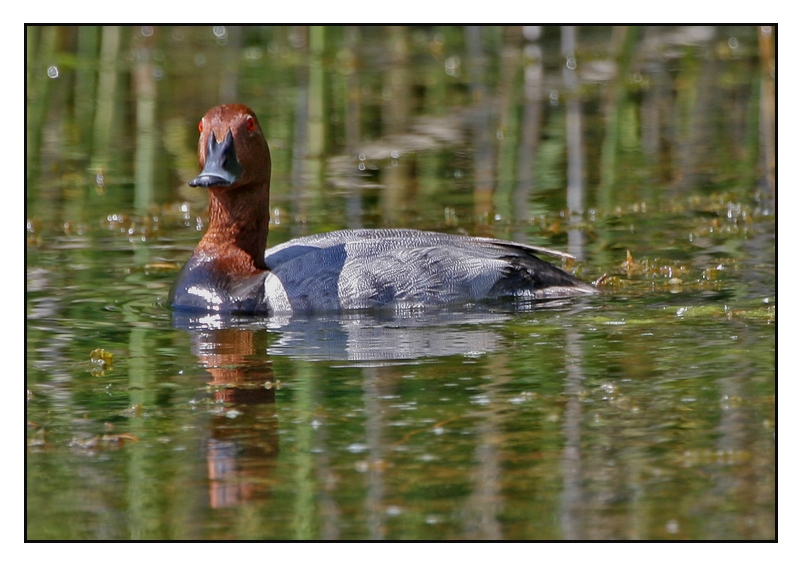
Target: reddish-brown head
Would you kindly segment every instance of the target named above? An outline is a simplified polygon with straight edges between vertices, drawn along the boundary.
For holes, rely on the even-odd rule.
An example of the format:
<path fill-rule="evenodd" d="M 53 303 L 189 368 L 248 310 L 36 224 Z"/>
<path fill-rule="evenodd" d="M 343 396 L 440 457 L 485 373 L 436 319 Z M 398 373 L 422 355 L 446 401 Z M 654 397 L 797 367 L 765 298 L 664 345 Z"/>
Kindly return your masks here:
<path fill-rule="evenodd" d="M 198 153 L 201 172 L 189 185 L 208 188 L 210 192 L 209 226 L 195 253 L 215 259 L 219 270 L 228 274 L 246 274 L 265 269 L 264 254 L 268 231 L 271 158 L 265 137 L 253 111 L 242 104 L 229 104 L 215 107 L 208 111 L 199 123 L 200 135 Z"/>
<path fill-rule="evenodd" d="M 228 104 L 214 107 L 207 112 L 198 125 L 200 133 L 198 152 L 201 174 L 188 184 L 213 189 L 230 189 L 251 184 L 262 184 L 269 185 L 271 169 L 271 160 L 267 142 L 254 112 L 249 108 L 240 104 Z"/>

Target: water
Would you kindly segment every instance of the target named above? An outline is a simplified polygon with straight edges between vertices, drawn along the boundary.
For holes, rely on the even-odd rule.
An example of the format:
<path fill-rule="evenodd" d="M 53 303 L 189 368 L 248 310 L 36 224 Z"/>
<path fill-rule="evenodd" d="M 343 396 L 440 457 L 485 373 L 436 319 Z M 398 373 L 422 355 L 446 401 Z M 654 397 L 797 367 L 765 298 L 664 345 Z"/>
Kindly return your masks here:
<path fill-rule="evenodd" d="M 29 61 L 26 287 L 26 537 L 34 539 L 775 539 L 776 373 L 774 181 L 765 168 L 765 105 L 760 30 L 715 27 L 699 38 L 683 28 L 638 30 L 635 36 L 605 28 L 576 30 L 576 85 L 563 74 L 559 29 L 545 28 L 534 42 L 522 40 L 521 29 L 416 28 L 407 30 L 212 28 L 35 29 Z M 164 306 L 169 287 L 205 228 L 205 196 L 185 185 L 195 172 L 195 124 L 206 108 L 231 97 L 254 107 L 267 131 L 274 160 L 270 243 L 336 228 L 398 226 L 493 236 L 571 251 L 579 261 L 570 267 L 588 281 L 605 276 L 602 296 L 554 305 L 469 305 L 447 311 L 255 318 L 177 318 Z M 638 73 L 618 77 L 605 70 L 609 45 L 630 57 Z M 52 79 L 47 51 L 78 56 Z M 102 49 L 126 64 L 107 70 Z"/>

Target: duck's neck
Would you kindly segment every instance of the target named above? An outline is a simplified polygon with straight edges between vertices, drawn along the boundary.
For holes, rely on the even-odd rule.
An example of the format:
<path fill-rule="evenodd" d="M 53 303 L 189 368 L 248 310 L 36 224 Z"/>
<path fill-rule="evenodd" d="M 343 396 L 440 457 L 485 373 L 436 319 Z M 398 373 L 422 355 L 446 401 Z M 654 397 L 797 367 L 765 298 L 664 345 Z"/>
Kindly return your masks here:
<path fill-rule="evenodd" d="M 264 259 L 269 223 L 269 187 L 256 185 L 249 185 L 227 190 L 210 189 L 209 228 L 195 251 L 212 257 L 218 262 L 224 264 L 227 272 L 246 275 L 259 270 L 267 269 Z"/>

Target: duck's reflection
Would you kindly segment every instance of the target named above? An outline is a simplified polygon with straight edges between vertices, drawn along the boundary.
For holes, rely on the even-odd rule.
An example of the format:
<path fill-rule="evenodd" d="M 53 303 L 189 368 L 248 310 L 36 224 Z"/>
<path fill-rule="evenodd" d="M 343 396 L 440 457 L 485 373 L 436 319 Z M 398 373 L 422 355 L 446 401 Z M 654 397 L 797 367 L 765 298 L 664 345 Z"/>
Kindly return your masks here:
<path fill-rule="evenodd" d="M 291 316 L 251 317 L 213 314 L 195 315 L 174 313 L 174 326 L 196 332 L 218 330 L 268 330 L 273 337 L 266 351 L 268 355 L 279 355 L 314 360 L 347 361 L 374 361 L 380 365 L 384 362 L 421 358 L 492 352 L 499 349 L 502 336 L 499 331 L 501 324 L 521 309 L 498 311 L 476 308 L 471 309 L 393 313 L 376 312 L 366 313 L 351 313 L 320 316 Z M 562 306 L 565 302 L 553 301 L 528 304 L 528 310 Z"/>
<path fill-rule="evenodd" d="M 281 355 L 310 360 L 369 362 L 373 365 L 389 364 L 400 360 L 491 352 L 499 349 L 502 338 L 496 325 L 508 319 L 508 315 L 489 313 L 440 313 L 413 316 L 351 315 L 324 318 L 298 317 L 287 321 L 277 328 L 278 336 L 268 349 L 268 354 Z"/>
<path fill-rule="evenodd" d="M 195 330 L 193 351 L 201 364 L 212 376 L 211 384 L 216 407 L 220 408 L 213 418 L 206 454 L 210 492 L 210 505 L 214 508 L 234 506 L 244 501 L 264 497 L 268 488 L 259 479 L 269 478 L 279 449 L 278 424 L 275 408 L 275 390 L 271 364 L 262 353 L 256 353 L 254 330 L 229 328 L 219 329 Z"/>
<path fill-rule="evenodd" d="M 503 347 L 502 323 L 511 317 L 511 312 L 471 310 L 393 314 L 367 313 L 306 317 L 250 317 L 174 314 L 174 325 L 189 331 L 193 339 L 193 351 L 200 363 L 211 375 L 216 409 L 206 450 L 210 491 L 210 505 L 214 508 L 233 506 L 266 496 L 279 448 L 278 421 L 275 405 L 275 378 L 269 357 L 273 355 L 312 360 L 344 361 L 353 365 L 378 367 L 398 364 L 400 360 L 458 355 L 477 356 L 496 351 Z"/>

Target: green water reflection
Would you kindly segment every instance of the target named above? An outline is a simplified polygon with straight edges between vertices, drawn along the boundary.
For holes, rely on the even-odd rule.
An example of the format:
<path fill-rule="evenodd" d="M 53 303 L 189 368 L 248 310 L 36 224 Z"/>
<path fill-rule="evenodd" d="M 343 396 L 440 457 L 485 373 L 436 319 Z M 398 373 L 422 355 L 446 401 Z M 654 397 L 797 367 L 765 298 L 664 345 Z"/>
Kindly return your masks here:
<path fill-rule="evenodd" d="M 26 344 L 27 419 L 26 536 L 37 539 L 775 539 L 775 403 L 774 31 L 757 28 L 182 28 L 80 28 L 27 29 Z M 502 237 L 567 250 L 579 259 L 571 268 L 588 281 L 607 274 L 602 296 L 563 305 L 472 305 L 441 312 L 254 319 L 176 318 L 163 305 L 169 286 L 205 228 L 205 196 L 185 185 L 197 170 L 195 125 L 208 106 L 237 100 L 252 105 L 266 129 L 274 160 L 270 243 L 341 227 L 401 226 Z M 101 347 L 115 356 L 104 364 L 89 359 Z"/>

